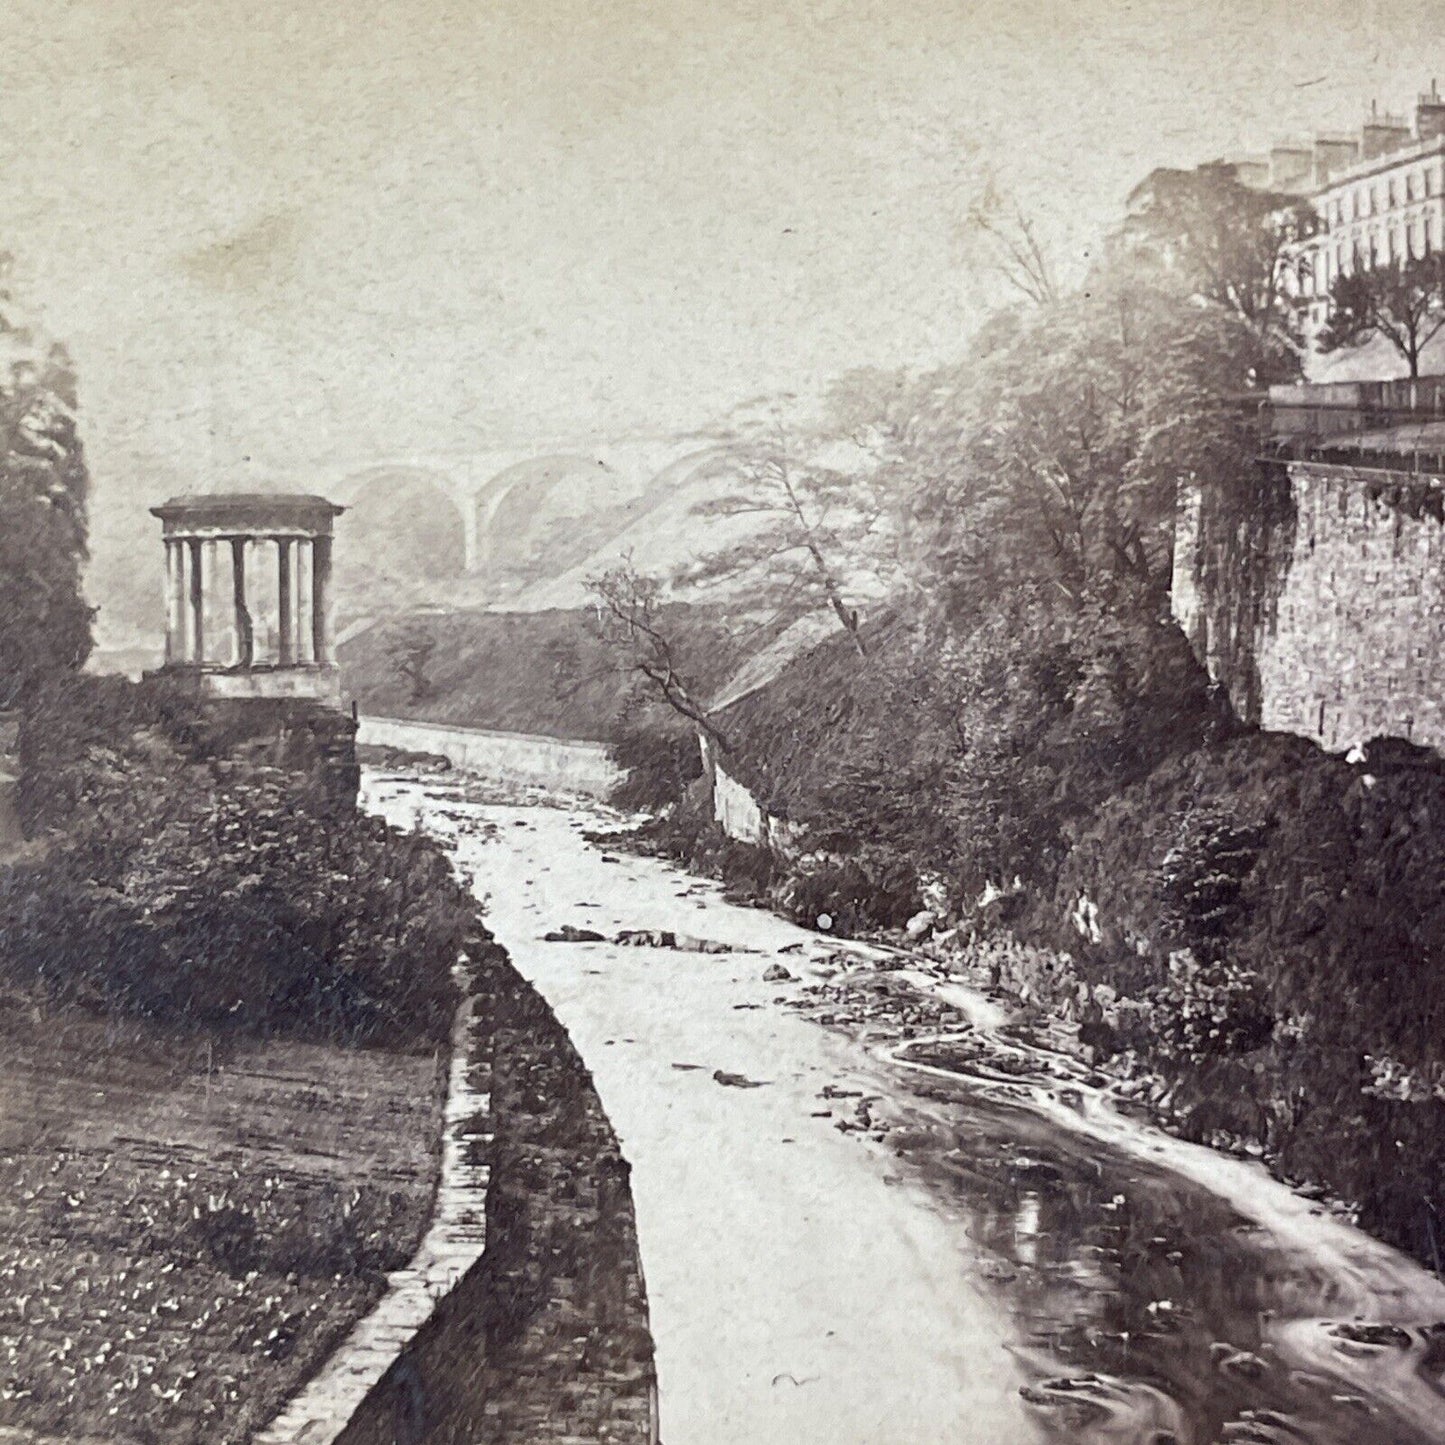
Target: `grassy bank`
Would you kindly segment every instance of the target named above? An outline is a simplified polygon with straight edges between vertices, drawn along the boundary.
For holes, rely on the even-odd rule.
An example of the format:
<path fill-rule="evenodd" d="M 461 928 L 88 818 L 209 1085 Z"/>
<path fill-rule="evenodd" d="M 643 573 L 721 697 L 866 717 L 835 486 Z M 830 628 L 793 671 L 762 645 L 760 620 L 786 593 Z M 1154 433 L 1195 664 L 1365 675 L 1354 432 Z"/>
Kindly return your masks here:
<path fill-rule="evenodd" d="M 383 620 L 340 647 L 339 657 L 347 690 L 368 714 L 583 740 L 606 740 L 611 723 L 635 691 L 636 677 L 619 667 L 619 658 L 589 630 L 585 612 L 554 610 L 532 613 L 467 611 L 405 615 Z M 709 609 L 680 606 L 669 611 L 669 623 L 688 652 L 708 661 L 700 681 L 705 687 L 721 684 L 739 650 L 724 620 Z"/>

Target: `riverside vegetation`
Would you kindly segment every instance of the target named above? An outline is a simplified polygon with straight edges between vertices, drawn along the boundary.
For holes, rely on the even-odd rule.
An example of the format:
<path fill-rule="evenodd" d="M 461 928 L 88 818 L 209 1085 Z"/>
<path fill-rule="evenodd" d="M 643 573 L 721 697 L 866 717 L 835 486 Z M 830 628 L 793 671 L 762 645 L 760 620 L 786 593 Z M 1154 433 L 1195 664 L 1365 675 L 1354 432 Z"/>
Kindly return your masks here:
<path fill-rule="evenodd" d="M 845 932 L 903 928 L 1035 1009 L 1069 1019 L 1096 1064 L 1132 1078 L 1183 1135 L 1264 1155 L 1281 1175 L 1321 1187 L 1354 1209 L 1365 1226 L 1439 1269 L 1445 1181 L 1445 762 L 1403 741 L 1379 738 L 1345 760 L 1302 740 L 1245 727 L 1199 667 L 1167 609 L 1176 486 L 1185 480 L 1215 489 L 1243 537 L 1261 500 L 1279 503 L 1239 399 L 1299 373 L 1299 348 L 1274 288 L 1279 251 L 1304 222 L 1293 207 L 1248 193 L 1225 167 L 1151 176 L 1079 292 L 1044 289 L 985 329 L 968 363 L 927 373 L 849 377 L 833 393 L 832 435 L 867 438 L 872 455 L 862 511 L 887 494 L 862 572 L 889 574 L 885 599 L 707 720 L 714 755 L 785 828 L 785 847 L 761 850 L 724 838 L 714 824 L 701 765 L 688 759 L 692 728 L 662 704 L 631 711 L 613 746 L 628 775 L 626 801 L 655 811 L 641 839 L 810 924 Z M 851 574 L 840 532 L 799 524 L 797 555 L 821 554 L 832 586 Z"/>
<path fill-rule="evenodd" d="M 0 275 L 0 329 L 7 333 L 7 369 L 0 377 L 0 707 L 19 719 L 21 843 L 0 853 L 0 1278 L 0 1430 L 162 1445 L 245 1440 L 315 1368 L 414 1250 L 429 1213 L 439 1158 L 448 1028 L 456 999 L 451 969 L 475 908 L 439 849 L 313 791 L 302 777 L 214 746 L 195 704 L 162 686 L 85 676 L 91 615 L 82 595 L 88 476 L 75 418 L 75 383 L 67 357 L 26 321 Z"/>
<path fill-rule="evenodd" d="M 0 1424 L 159 1443 L 242 1440 L 279 1408 L 385 1289 L 386 1275 L 408 1261 L 428 1220 L 438 1170 L 448 1027 L 457 999 L 451 968 L 475 911 L 439 848 L 312 791 L 304 778 L 242 758 L 209 756 L 204 728 L 186 700 L 117 679 L 57 675 L 29 693 L 20 736 L 29 846 L 0 869 L 0 993 L 4 993 L 5 1207 L 0 1212 Z"/>

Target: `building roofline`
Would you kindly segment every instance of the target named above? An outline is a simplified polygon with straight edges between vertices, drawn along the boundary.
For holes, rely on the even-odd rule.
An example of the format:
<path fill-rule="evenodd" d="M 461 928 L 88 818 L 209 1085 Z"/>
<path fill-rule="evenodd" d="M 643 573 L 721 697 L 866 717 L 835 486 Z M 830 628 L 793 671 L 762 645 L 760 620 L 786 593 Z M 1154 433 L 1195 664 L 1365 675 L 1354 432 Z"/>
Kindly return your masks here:
<path fill-rule="evenodd" d="M 1445 151 L 1445 134 L 1423 140 L 1416 140 L 1407 145 L 1385 152 L 1378 156 L 1356 162 L 1335 172 L 1321 185 L 1310 190 L 1310 199 L 1321 197 L 1334 190 L 1406 164 L 1410 164 Z"/>

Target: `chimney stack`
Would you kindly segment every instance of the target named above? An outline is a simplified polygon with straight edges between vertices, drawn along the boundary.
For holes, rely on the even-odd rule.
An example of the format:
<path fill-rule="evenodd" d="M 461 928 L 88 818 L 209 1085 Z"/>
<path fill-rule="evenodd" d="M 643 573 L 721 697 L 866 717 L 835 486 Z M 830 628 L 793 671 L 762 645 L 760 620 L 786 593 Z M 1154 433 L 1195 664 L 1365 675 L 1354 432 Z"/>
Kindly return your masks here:
<path fill-rule="evenodd" d="M 1412 137 L 1410 126 L 1404 118 L 1380 112 L 1376 103 L 1372 102 L 1371 111 L 1364 124 L 1362 131 L 1363 158 L 1367 160 L 1387 154 L 1409 143 Z"/>
<path fill-rule="evenodd" d="M 1360 141 L 1354 137 L 1335 135 L 1315 137 L 1313 153 L 1313 180 L 1316 187 L 1325 186 L 1331 176 L 1353 164 L 1360 156 Z"/>
<path fill-rule="evenodd" d="M 1430 91 L 1419 95 L 1417 100 L 1415 132 L 1419 140 L 1433 140 L 1445 134 L 1445 98 L 1440 95 L 1437 81 L 1432 79 Z"/>
<path fill-rule="evenodd" d="M 1292 142 L 1285 142 L 1271 147 L 1270 154 L 1269 182 L 1272 190 L 1284 192 L 1294 192 L 1302 190 L 1310 184 L 1313 167 L 1313 148 L 1307 144 Z"/>

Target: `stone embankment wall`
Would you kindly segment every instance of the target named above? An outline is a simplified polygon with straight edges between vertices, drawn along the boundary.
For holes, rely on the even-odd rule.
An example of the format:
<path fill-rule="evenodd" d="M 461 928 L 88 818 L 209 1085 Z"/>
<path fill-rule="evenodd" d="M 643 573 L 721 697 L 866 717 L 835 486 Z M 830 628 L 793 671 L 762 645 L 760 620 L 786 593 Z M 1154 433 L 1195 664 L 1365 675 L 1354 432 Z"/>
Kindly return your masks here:
<path fill-rule="evenodd" d="M 446 757 L 454 766 L 499 783 L 538 787 L 605 799 L 621 777 L 602 744 L 444 725 L 412 720 L 362 716 L 356 741 L 361 745 Z"/>
<path fill-rule="evenodd" d="M 726 837 L 758 847 L 768 847 L 785 854 L 795 849 L 798 831 L 794 825 L 769 813 L 758 801 L 747 787 L 729 774 L 718 758 L 716 751 L 707 737 L 700 735 L 699 740 L 705 772 L 710 782 L 714 819 Z"/>
<path fill-rule="evenodd" d="M 1221 515 L 1219 499 L 1196 491 L 1182 497 L 1176 532 L 1173 610 L 1199 656 L 1248 722 L 1313 738 L 1328 750 L 1343 750 L 1381 735 L 1403 737 L 1445 751 L 1445 479 L 1330 463 L 1292 462 L 1283 469 L 1289 493 L 1261 516 Z"/>
<path fill-rule="evenodd" d="M 475 1089 L 490 1094 L 486 1252 L 439 1306 L 350 1420 L 337 1445 L 571 1445 L 578 1441 L 657 1445 L 656 1376 L 628 1170 L 591 1079 L 565 1030 L 540 995 L 516 973 L 502 948 L 474 946 Z"/>

